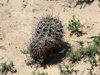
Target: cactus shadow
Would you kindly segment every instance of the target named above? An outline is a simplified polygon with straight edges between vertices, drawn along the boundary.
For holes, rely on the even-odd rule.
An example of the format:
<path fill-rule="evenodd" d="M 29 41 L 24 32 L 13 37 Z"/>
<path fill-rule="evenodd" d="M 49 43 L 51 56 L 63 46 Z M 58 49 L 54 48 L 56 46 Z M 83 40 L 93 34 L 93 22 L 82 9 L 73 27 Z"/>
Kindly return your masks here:
<path fill-rule="evenodd" d="M 26 65 L 30 66 L 32 69 L 33 64 L 34 65 L 37 67 L 35 68 L 42 67 L 45 69 L 48 67 L 46 66 L 55 65 L 63 61 L 62 59 L 65 59 L 66 55 L 66 52 L 70 50 L 71 50 L 71 48 L 70 44 L 66 42 L 62 42 L 60 46 L 61 46 L 58 50 L 58 51 L 62 51 L 63 50 L 65 51 L 62 53 L 57 54 L 59 55 L 55 55 L 49 58 L 47 59 L 49 60 L 47 60 L 43 63 L 42 64 L 34 60 L 34 59 L 33 57 L 30 61 L 30 58 L 28 62 L 28 60 L 25 60 Z M 65 50 L 64 50 L 64 49 L 65 49 Z"/>
<path fill-rule="evenodd" d="M 85 7 L 87 4 L 90 5 L 92 5 L 90 4 L 94 2 L 94 0 L 90 1 L 92 0 L 85 0 L 83 1 L 78 1 L 74 7 L 74 9 L 77 5 L 81 5 L 80 9 L 85 8 Z M 85 5 L 82 4 L 86 3 L 85 4 Z M 99 0 L 99 1 L 100 1 L 100 0 Z"/>
<path fill-rule="evenodd" d="M 63 46 L 59 49 L 60 51 L 64 49 L 66 50 L 64 52 L 59 54 L 60 55 L 56 55 L 52 57 L 45 63 L 44 67 L 45 69 L 47 64 L 48 66 L 57 64 L 63 61 L 62 58 L 65 59 L 66 53 L 67 51 L 71 49 L 71 47 L 69 43 L 65 42 L 64 42 L 60 45 Z"/>
<path fill-rule="evenodd" d="M 70 36 L 74 35 L 74 34 L 78 37 L 82 36 L 88 33 L 84 33 L 83 31 L 78 31 L 80 30 L 76 31 L 71 31 Z"/>

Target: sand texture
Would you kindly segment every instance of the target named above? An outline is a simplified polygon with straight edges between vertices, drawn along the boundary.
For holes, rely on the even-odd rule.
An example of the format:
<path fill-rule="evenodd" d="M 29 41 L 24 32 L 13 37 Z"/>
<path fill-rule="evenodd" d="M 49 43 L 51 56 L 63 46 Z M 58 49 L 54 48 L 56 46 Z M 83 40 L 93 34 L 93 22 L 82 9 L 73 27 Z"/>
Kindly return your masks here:
<path fill-rule="evenodd" d="M 71 0 L 69 2 L 66 0 L 0 0 L 0 59 L 0 63 L 2 63 L 6 61 L 9 62 L 11 59 L 14 63 L 14 66 L 17 71 L 18 72 L 14 73 L 8 72 L 7 75 L 31 75 L 32 73 L 32 71 L 36 70 L 41 72 L 44 71 L 44 72 L 48 72 L 48 74 L 55 75 L 60 75 L 60 71 L 58 67 L 58 63 L 66 62 L 66 64 L 69 64 L 68 58 L 64 56 L 66 55 L 65 54 L 61 54 L 50 59 L 45 66 L 46 67 L 39 67 L 36 69 L 36 64 L 31 66 L 26 65 L 25 60 L 27 59 L 25 55 L 23 54 L 21 54 L 20 50 L 27 49 L 27 46 L 32 36 L 33 31 L 36 26 L 36 23 L 38 19 L 42 16 L 46 14 L 52 14 L 59 17 L 62 22 L 64 26 L 65 32 L 64 38 L 65 44 L 64 42 L 63 47 L 69 50 L 70 49 L 74 50 L 78 48 L 79 46 L 79 44 L 74 41 L 72 41 L 72 39 L 76 39 L 79 40 L 84 41 L 84 46 L 87 46 L 87 41 L 91 41 L 93 40 L 92 38 L 88 39 L 86 37 L 97 36 L 99 32 L 100 34 L 100 9 L 98 5 L 99 1 L 100 0 L 95 0 L 89 4 L 88 3 L 78 4 L 74 9 L 74 7 L 76 3 L 75 1 Z M 73 34 L 74 35 L 70 35 L 71 32 L 67 29 L 68 23 L 72 18 L 73 15 L 75 15 L 76 20 L 80 19 L 81 24 L 84 24 L 84 27 L 79 30 L 83 32 L 82 33 L 77 35 Z M 73 68 L 75 71 L 68 75 L 89 75 L 89 70 L 87 69 L 91 67 L 91 66 L 89 62 L 84 62 L 83 59 L 77 63 Z M 100 66 L 98 66 L 94 68 L 93 73 L 96 75 L 100 75 Z M 100 64 L 99 62 L 98 64 Z"/>

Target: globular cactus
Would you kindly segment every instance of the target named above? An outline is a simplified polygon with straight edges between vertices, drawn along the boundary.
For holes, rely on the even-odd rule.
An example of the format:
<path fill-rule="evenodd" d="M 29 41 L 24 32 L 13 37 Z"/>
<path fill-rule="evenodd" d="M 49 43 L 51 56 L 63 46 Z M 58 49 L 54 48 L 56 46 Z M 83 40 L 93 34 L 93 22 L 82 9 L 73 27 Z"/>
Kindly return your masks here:
<path fill-rule="evenodd" d="M 37 22 L 37 26 L 35 30 L 35 31 L 34 35 L 35 33 L 35 37 L 46 37 L 46 36 L 55 38 L 56 40 L 59 39 L 59 42 L 63 36 L 63 27 L 61 22 L 58 17 L 54 17 L 51 15 L 47 15 L 43 17 L 42 17 L 38 23 Z"/>
<path fill-rule="evenodd" d="M 59 46 L 58 42 L 54 39 L 50 37 L 43 37 L 45 38 L 37 39 L 32 39 L 32 42 L 30 44 L 30 52 L 31 56 L 33 56 L 37 58 L 41 58 L 39 57 L 42 56 L 45 54 L 46 55 L 47 53 L 48 55 L 50 51 L 51 52 L 53 50 L 57 49 L 57 46 Z M 56 46 L 56 47 L 55 48 L 55 46 Z"/>
<path fill-rule="evenodd" d="M 32 39 L 29 45 L 30 55 L 35 57 L 36 58 L 40 58 L 42 56 L 47 55 L 47 57 L 49 53 L 57 50 L 57 48 L 59 48 L 62 41 L 64 31 L 63 33 L 63 27 L 62 23 L 59 19 L 58 17 L 54 17 L 51 15 L 47 15 L 43 17 L 38 21 L 38 23 L 36 25 L 36 29 L 33 29 L 36 31 L 34 31 Z"/>

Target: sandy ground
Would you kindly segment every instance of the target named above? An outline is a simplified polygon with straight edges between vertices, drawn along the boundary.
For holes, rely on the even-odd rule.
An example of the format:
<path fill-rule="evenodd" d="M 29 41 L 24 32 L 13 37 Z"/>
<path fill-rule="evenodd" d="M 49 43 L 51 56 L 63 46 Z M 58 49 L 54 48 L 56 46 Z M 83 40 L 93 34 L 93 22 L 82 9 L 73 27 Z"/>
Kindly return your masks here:
<path fill-rule="evenodd" d="M 31 67 L 25 64 L 26 56 L 22 54 L 21 54 L 20 50 L 27 49 L 27 47 L 28 43 L 32 36 L 32 31 L 34 30 L 35 24 L 40 17 L 44 14 L 52 14 L 53 12 L 53 15 L 59 16 L 59 17 L 62 21 L 65 28 L 65 32 L 64 41 L 71 45 L 71 47 L 74 51 L 78 46 L 79 48 L 79 44 L 78 44 L 74 41 L 71 40 L 73 39 L 77 39 L 83 41 L 84 41 L 86 47 L 87 43 L 87 41 L 91 41 L 93 39 L 85 39 L 88 37 L 98 35 L 98 34 L 100 31 L 100 9 L 98 6 L 99 1 L 97 0 L 94 1 L 90 4 L 86 4 L 84 3 L 80 5 L 77 5 L 74 9 L 73 7 L 75 4 L 75 2 L 70 3 L 69 4 L 67 0 L 0 0 L 0 58 L 4 57 L 4 58 L 0 60 L 0 63 L 2 63 L 6 61 L 8 62 L 11 60 L 13 60 L 15 66 L 14 66 L 17 71 L 17 72 L 12 74 L 11 72 L 7 72 L 9 73 L 6 75 L 31 75 L 32 73 L 32 71 L 36 70 L 34 64 L 33 67 Z M 67 59 L 68 58 L 64 59 L 63 58 L 64 55 L 63 54 L 56 57 L 56 56 L 51 59 L 48 61 L 49 65 L 47 63 L 46 68 L 42 67 L 38 67 L 37 71 L 41 71 L 47 72 L 52 75 L 60 75 L 60 71 L 59 71 L 57 63 L 60 63 L 64 61 L 65 61 L 67 65 L 69 63 Z M 70 31 L 67 30 L 68 22 L 69 21 L 72 19 L 72 15 L 75 15 L 75 18 L 80 20 L 81 24 L 83 24 L 86 26 L 80 29 L 83 31 L 83 34 L 79 36 L 76 36 L 74 33 L 71 37 L 70 35 Z M 74 72 L 70 75 L 88 75 L 89 71 L 90 70 L 86 70 L 91 67 L 90 66 L 89 62 L 83 62 L 83 60 L 82 60 L 77 64 L 76 64 L 74 68 L 77 72 L 77 74 Z M 100 66 L 97 67 L 96 66 L 93 72 L 97 74 L 95 75 L 100 75 Z M 67 45 L 67 44 L 65 44 L 65 46 L 68 50 Z M 82 6 L 81 10 L 80 8 Z M 100 64 L 99 62 L 98 64 Z"/>

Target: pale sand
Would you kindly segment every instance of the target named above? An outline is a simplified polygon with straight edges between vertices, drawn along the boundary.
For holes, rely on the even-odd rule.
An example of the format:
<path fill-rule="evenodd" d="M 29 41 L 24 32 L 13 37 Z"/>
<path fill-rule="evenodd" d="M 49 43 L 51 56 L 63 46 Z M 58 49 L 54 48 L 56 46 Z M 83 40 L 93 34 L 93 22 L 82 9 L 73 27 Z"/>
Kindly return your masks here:
<path fill-rule="evenodd" d="M 2 63 L 5 61 L 13 60 L 15 66 L 14 66 L 17 70 L 17 72 L 12 74 L 9 71 L 7 75 L 31 75 L 32 73 L 36 68 L 34 68 L 34 64 L 32 68 L 30 66 L 26 65 L 25 60 L 27 59 L 25 55 L 21 54 L 20 50 L 28 48 L 27 47 L 27 45 L 32 36 L 32 31 L 34 30 L 35 24 L 39 17 L 40 17 L 44 14 L 48 14 L 46 13 L 52 14 L 53 12 L 53 15 L 59 16 L 59 17 L 63 22 L 63 24 L 65 28 L 65 32 L 64 41 L 72 45 L 71 46 L 72 50 L 75 50 L 78 46 L 79 48 L 79 44 L 78 44 L 74 41 L 71 40 L 73 39 L 77 39 L 83 41 L 84 41 L 86 47 L 87 43 L 87 41 L 91 41 L 93 39 L 86 39 L 87 37 L 94 36 L 98 35 L 98 34 L 100 31 L 100 9 L 98 5 L 99 1 L 97 0 L 96 0 L 89 5 L 88 4 L 84 7 L 85 2 L 82 6 L 85 8 L 80 9 L 81 5 L 77 5 L 74 9 L 73 7 L 75 4 L 75 2 L 71 4 L 66 1 L 68 0 L 61 0 L 57 1 L 51 0 L 53 1 L 39 0 L 0 0 L 0 46 L 3 46 L 1 47 L 0 48 L 0 58 L 3 57 L 4 57 L 1 61 L 0 59 L 0 63 Z M 67 65 L 69 63 L 67 58 L 63 59 L 62 54 L 57 57 L 52 58 L 48 63 L 50 63 L 44 70 L 43 67 L 40 67 L 36 70 L 43 72 L 41 71 L 47 72 L 52 75 L 60 75 L 60 71 L 59 71 L 57 63 L 60 63 L 64 61 L 65 61 Z M 77 37 L 74 33 L 71 37 L 70 35 L 70 31 L 67 30 L 68 21 L 72 19 L 72 15 L 75 15 L 76 20 L 80 19 L 81 24 L 83 24 L 86 26 L 82 28 L 79 29 L 83 31 L 83 33 L 88 33 L 86 34 L 81 35 L 83 36 Z M 70 75 L 85 75 L 90 71 L 86 69 L 91 67 L 90 66 L 89 62 L 86 62 L 86 63 L 81 60 L 78 64 L 75 65 L 74 70 L 78 70 L 77 74 L 74 72 Z M 97 68 L 96 66 L 93 72 L 100 75 L 99 66 Z M 67 48 L 66 44 L 64 44 L 66 48 Z M 98 64 L 100 64 L 99 62 Z"/>

